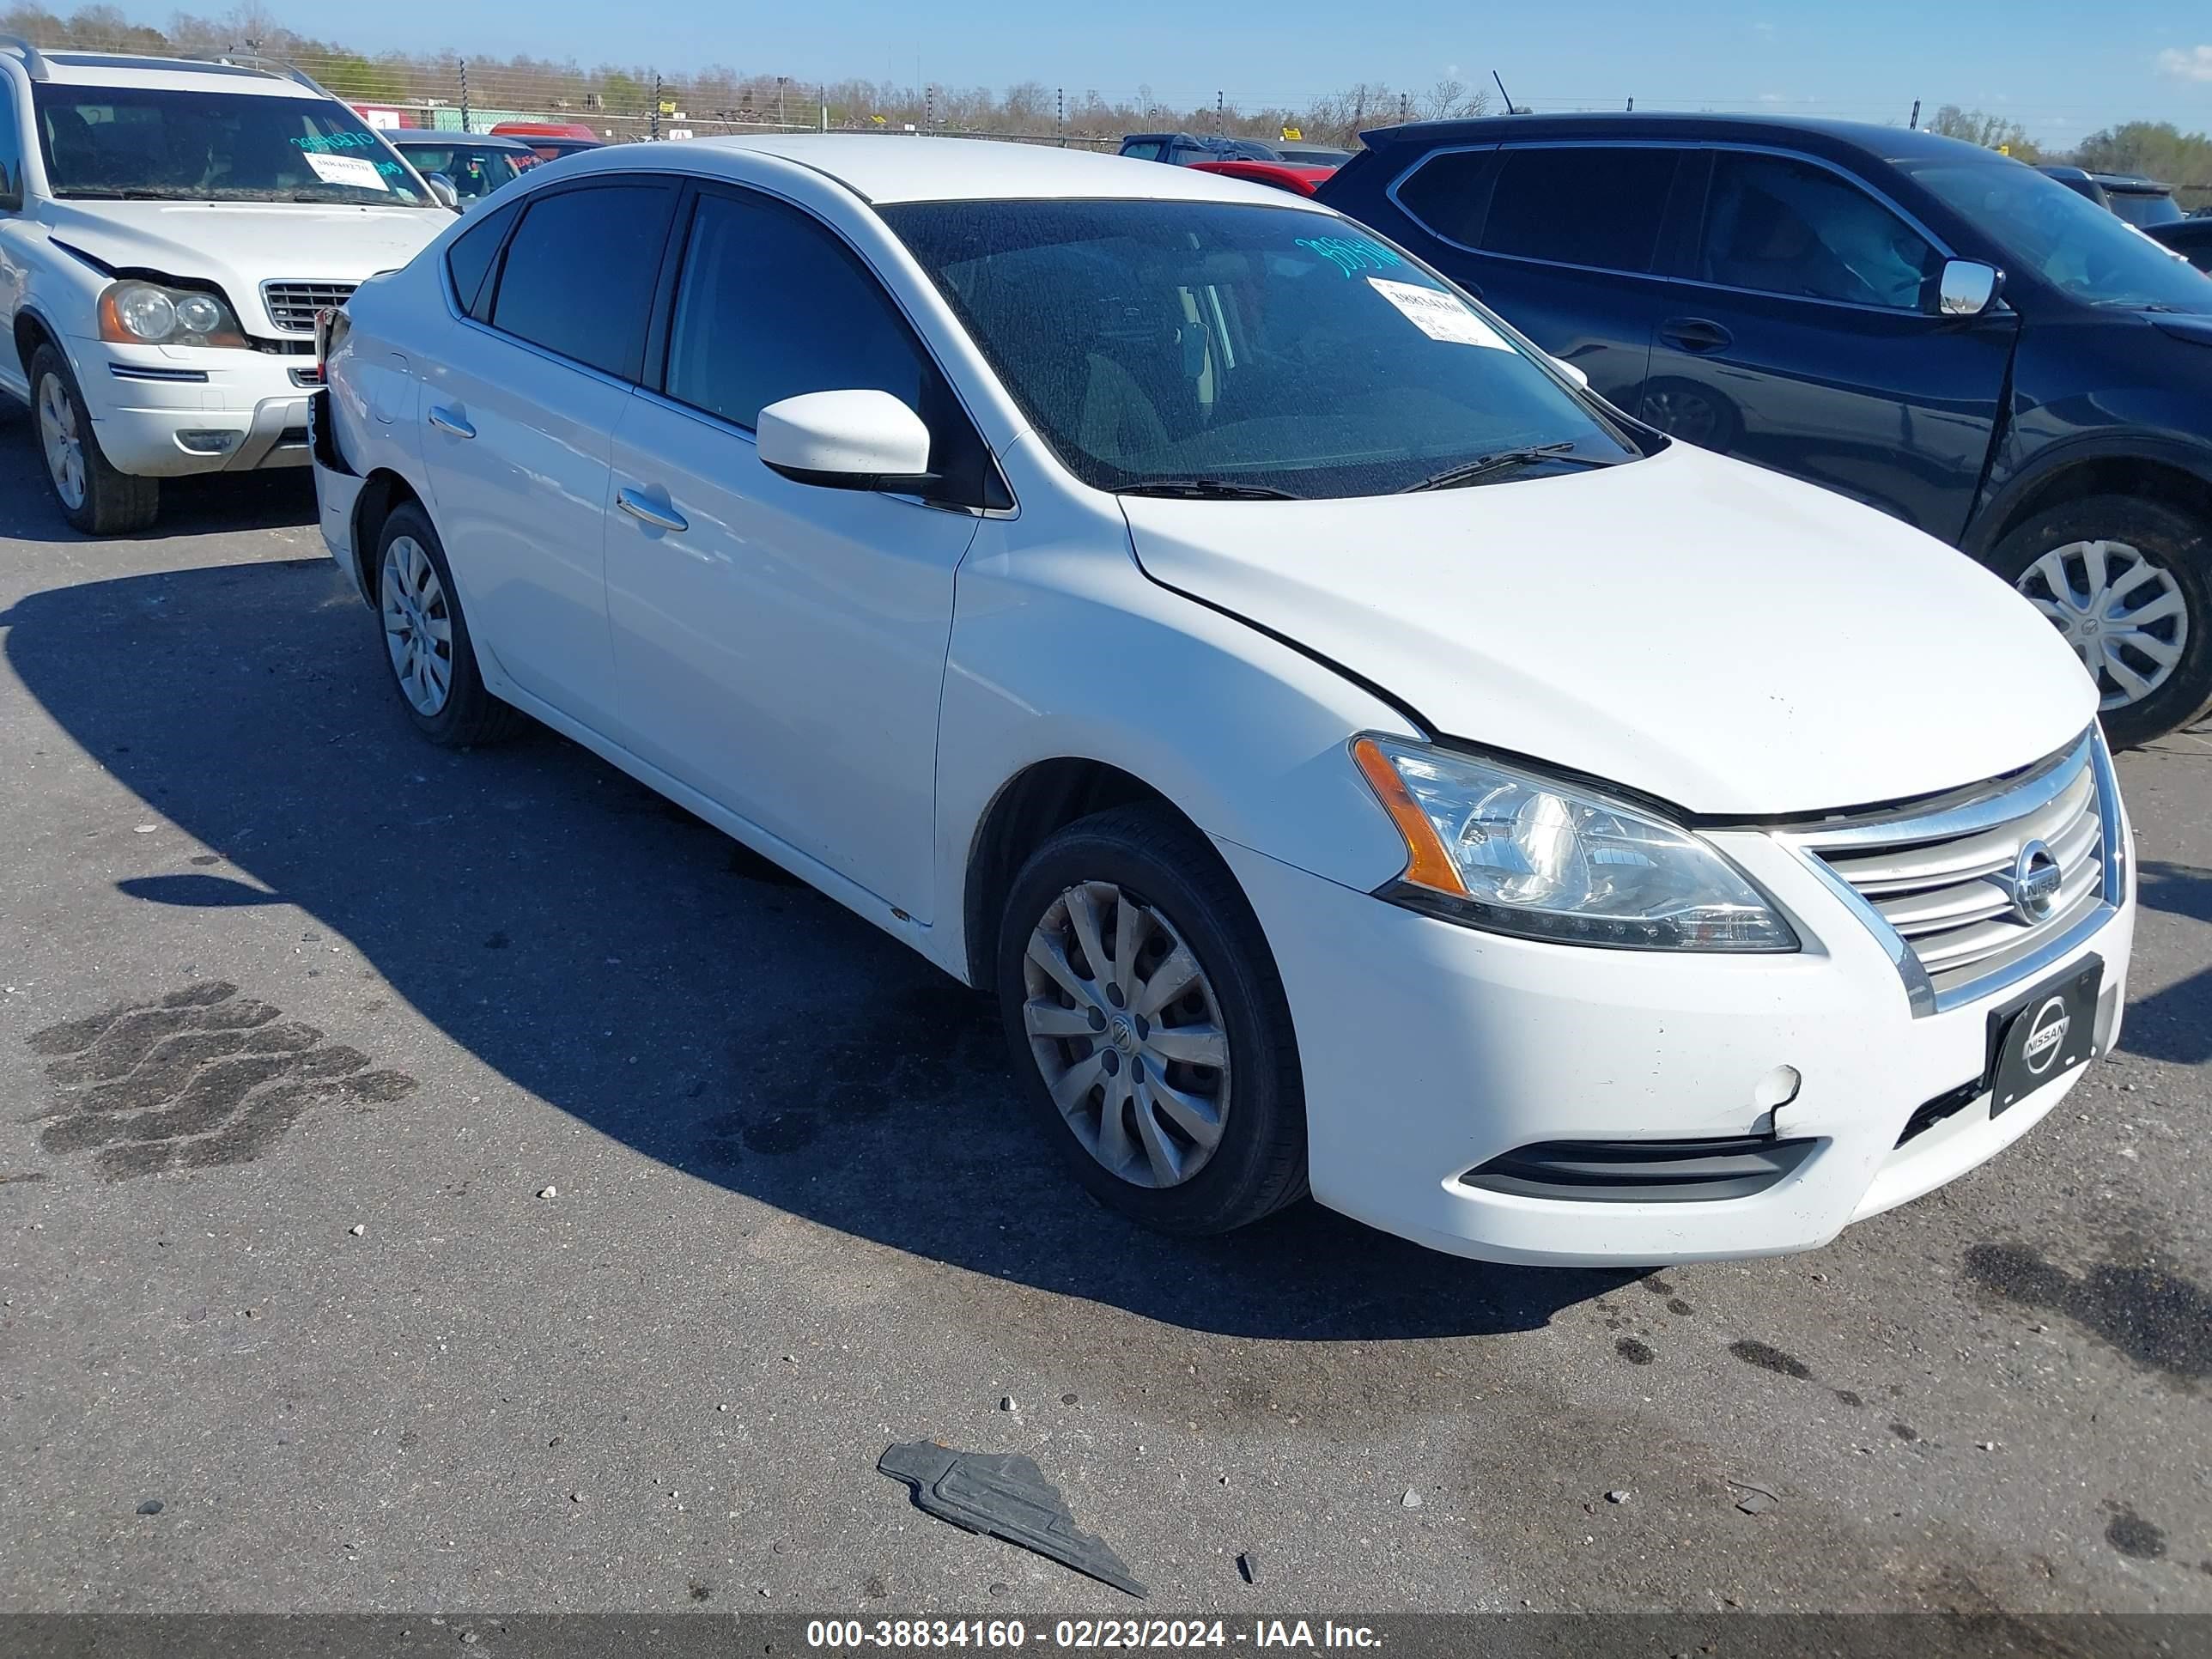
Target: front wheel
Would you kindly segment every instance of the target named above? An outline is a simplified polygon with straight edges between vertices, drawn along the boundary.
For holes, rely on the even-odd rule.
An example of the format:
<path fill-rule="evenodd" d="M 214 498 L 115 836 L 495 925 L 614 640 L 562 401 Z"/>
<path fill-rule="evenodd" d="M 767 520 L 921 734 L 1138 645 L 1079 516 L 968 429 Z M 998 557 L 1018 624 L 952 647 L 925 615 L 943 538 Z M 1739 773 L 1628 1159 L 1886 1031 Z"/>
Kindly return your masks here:
<path fill-rule="evenodd" d="M 1015 880 L 1000 924 L 996 977 L 1009 1047 L 1025 1092 L 1077 1179 L 1108 1206 L 1155 1230 L 1183 1236 L 1224 1232 L 1257 1220 L 1304 1194 L 1306 1139 L 1302 1080 L 1287 1002 L 1265 938 L 1239 887 L 1206 840 L 1164 807 L 1136 806 L 1105 812 L 1061 829 L 1035 852 Z"/>
<path fill-rule="evenodd" d="M 160 495 L 158 480 L 124 474 L 112 467 L 100 449 L 89 413 L 64 357 L 48 343 L 34 351 L 30 367 L 33 419 L 51 488 L 69 523 L 82 532 L 96 536 L 125 535 L 150 528 L 158 515 Z"/>
<path fill-rule="evenodd" d="M 2003 538 L 1990 562 L 2057 627 L 2097 683 L 2104 730 L 2115 747 L 2148 742 L 2194 720 L 2212 708 L 2212 543 L 2207 526 L 2156 502 L 2107 495 L 2069 502 L 2039 514 Z"/>

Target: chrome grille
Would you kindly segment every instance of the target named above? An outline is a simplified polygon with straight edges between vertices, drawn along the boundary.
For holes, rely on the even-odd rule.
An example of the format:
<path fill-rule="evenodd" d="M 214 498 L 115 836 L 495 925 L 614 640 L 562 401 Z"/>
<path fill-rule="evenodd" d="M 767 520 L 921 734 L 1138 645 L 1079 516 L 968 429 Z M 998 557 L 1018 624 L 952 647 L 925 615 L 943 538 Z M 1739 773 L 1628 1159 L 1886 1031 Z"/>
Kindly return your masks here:
<path fill-rule="evenodd" d="M 261 295 L 273 325 L 282 331 L 312 335 L 318 310 L 343 305 L 357 288 L 356 283 L 298 281 L 272 281 L 261 283 Z"/>
<path fill-rule="evenodd" d="M 1789 836 L 1814 860 L 1889 944 L 1922 1013 L 1976 999 L 2040 970 L 2117 904 L 2122 884 L 2116 839 L 2118 804 L 2100 740 L 2094 731 L 2028 772 L 1961 798 L 1894 812 L 1835 820 Z M 2045 907 L 2018 887 L 2030 867 L 2057 870 L 2057 890 Z M 2029 852 L 2037 842 L 2049 854 L 2049 865 Z"/>

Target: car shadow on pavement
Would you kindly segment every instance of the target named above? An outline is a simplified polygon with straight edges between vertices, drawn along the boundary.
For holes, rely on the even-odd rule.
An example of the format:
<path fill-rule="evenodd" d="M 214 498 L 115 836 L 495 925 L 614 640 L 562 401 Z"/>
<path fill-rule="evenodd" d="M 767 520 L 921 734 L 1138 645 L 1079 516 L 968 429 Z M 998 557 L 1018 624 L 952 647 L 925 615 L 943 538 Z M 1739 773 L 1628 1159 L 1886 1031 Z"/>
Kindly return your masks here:
<path fill-rule="evenodd" d="M 225 532 L 314 526 L 318 517 L 311 470 L 301 465 L 237 475 L 216 475 L 165 481 L 160 519 L 151 529 L 129 539 L 145 543 Z M 0 396 L 0 451 L 15 451 L 0 467 L 0 537 L 42 543 L 100 541 L 70 527 L 49 486 L 28 410 L 9 397 Z"/>
<path fill-rule="evenodd" d="M 1496 1267 L 1432 1254 L 1306 1204 L 1225 1239 L 1176 1242 L 1150 1236 L 1095 1206 L 1063 1170 L 1015 1097 L 994 1008 L 888 938 L 578 747 L 541 730 L 501 749 L 454 754 L 427 746 L 405 722 L 388 685 L 370 615 L 319 559 L 172 571 L 42 591 L 0 612 L 7 662 L 53 720 L 125 787 L 210 850 L 179 849 L 117 885 L 145 902 L 214 909 L 289 902 L 351 943 L 398 994 L 464 1050 L 550 1104 L 648 1157 L 819 1224 L 981 1275 L 1114 1304 L 1171 1325 L 1243 1337 L 1351 1341 L 1529 1329 L 1636 1275 Z M 246 992 L 283 996 L 301 961 L 289 947 L 262 983 Z M 379 987 L 363 985 L 356 1006 L 367 1034 Z M 428 1078 L 410 1110 L 455 1091 Z"/>

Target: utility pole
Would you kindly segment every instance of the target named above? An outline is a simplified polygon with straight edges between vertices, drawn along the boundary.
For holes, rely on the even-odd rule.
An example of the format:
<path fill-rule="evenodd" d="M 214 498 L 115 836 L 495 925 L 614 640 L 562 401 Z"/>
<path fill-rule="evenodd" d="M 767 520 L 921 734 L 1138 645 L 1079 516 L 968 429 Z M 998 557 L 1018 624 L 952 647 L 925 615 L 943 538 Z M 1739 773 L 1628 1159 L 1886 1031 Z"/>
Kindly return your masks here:
<path fill-rule="evenodd" d="M 656 70 L 653 76 L 649 123 L 649 135 L 652 141 L 658 142 L 659 136 L 659 115 L 662 86 L 661 77 Z"/>
<path fill-rule="evenodd" d="M 785 89 L 788 80 L 787 76 L 780 75 L 775 77 L 778 93 L 778 126 L 786 125 Z"/>
<path fill-rule="evenodd" d="M 1214 118 L 1214 131 L 1217 137 L 1224 134 L 1224 94 L 1218 89 Z"/>
<path fill-rule="evenodd" d="M 462 132 L 465 135 L 471 131 L 470 94 L 466 58 L 459 61 L 459 97 Z"/>
<path fill-rule="evenodd" d="M 935 125 L 934 105 L 934 84 L 931 83 L 925 90 L 925 131 L 933 130 Z"/>
<path fill-rule="evenodd" d="M 1407 123 L 1409 117 L 1409 94 L 1401 92 L 1400 101 L 1400 110 L 1399 125 L 1404 125 Z"/>
<path fill-rule="evenodd" d="M 830 113 L 825 84 L 819 88 L 820 107 L 820 131 L 826 133 L 830 129 Z"/>
<path fill-rule="evenodd" d="M 1917 130 L 1921 106 L 1921 100 L 1915 99 L 1908 126 L 1911 130 Z"/>
<path fill-rule="evenodd" d="M 1060 146 L 1065 148 L 1066 143 L 1065 131 L 1065 97 L 1064 88 L 1057 88 L 1055 91 L 1056 98 L 1056 122 L 1055 130 Z"/>

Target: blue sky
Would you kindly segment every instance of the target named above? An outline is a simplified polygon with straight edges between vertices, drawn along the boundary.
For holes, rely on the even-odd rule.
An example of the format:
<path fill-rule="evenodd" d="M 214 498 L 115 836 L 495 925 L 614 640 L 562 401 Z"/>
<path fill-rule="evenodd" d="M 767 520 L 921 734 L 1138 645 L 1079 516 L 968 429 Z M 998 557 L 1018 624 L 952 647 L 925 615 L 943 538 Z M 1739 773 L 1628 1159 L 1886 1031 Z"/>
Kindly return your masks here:
<path fill-rule="evenodd" d="M 1606 0 L 1473 7 L 1460 0 L 1407 0 L 1370 8 L 1330 0 L 1149 8 L 1153 27 L 1118 21 L 1133 9 L 1014 0 L 807 0 L 806 4 L 733 6 L 681 0 L 612 7 L 602 0 L 537 0 L 510 6 L 456 5 L 453 0 L 386 0 L 356 9 L 267 0 L 270 13 L 309 33 L 332 33 L 368 49 L 442 49 L 670 67 L 720 62 L 743 71 L 1000 86 L 1024 80 L 1127 94 L 1144 85 L 1168 103 L 1210 101 L 1216 89 L 1249 105 L 1291 101 L 1365 79 L 1419 90 L 1449 75 L 1474 84 L 1500 69 L 1516 101 L 1541 107 L 1615 106 L 1631 94 L 1649 107 L 1764 108 L 1871 119 L 1905 118 L 1914 99 L 2003 112 L 2046 144 L 2067 145 L 2100 126 L 2136 117 L 2212 131 L 2212 6 L 2204 0 L 2112 0 L 2092 8 L 2047 0 L 1948 5 L 1922 0 L 1852 0 L 1847 3 L 1658 4 Z M 175 8 L 166 0 L 123 9 L 158 26 Z"/>

